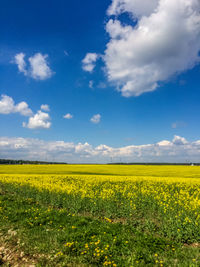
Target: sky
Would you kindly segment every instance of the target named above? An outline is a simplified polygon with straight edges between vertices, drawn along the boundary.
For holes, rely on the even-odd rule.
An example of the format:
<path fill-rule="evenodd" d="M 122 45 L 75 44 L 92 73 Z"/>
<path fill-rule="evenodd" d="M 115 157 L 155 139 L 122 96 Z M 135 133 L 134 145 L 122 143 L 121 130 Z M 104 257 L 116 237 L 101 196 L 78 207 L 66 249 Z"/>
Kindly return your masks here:
<path fill-rule="evenodd" d="M 34 0 L 2 0 L 0 4 L 0 131 L 0 158 L 58 161 L 73 163 L 103 163 L 120 161 L 127 162 L 200 162 L 200 64 L 200 0 L 104 0 L 98 1 Z"/>

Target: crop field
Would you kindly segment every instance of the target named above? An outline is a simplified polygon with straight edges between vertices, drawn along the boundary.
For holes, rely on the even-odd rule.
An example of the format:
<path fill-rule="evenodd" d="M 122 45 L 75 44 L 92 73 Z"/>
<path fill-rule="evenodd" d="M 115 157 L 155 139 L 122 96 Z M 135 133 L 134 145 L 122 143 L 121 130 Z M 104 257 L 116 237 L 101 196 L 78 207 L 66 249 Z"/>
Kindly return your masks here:
<path fill-rule="evenodd" d="M 200 166 L 147 166 L 137 165 L 133 166 L 115 165 L 28 165 L 10 166 L 1 165 L 0 171 L 0 265 L 11 266 L 120 266 L 200 266 Z"/>

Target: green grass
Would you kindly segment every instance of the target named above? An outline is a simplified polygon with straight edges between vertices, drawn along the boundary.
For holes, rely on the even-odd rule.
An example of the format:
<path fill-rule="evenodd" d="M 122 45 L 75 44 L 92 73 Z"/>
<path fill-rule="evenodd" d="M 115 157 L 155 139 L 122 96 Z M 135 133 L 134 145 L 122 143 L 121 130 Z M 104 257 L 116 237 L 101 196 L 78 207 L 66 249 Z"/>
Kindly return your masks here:
<path fill-rule="evenodd" d="M 78 195 L 67 195 L 63 193 L 56 193 L 45 191 L 39 191 L 28 186 L 19 186 L 11 184 L 4 184 L 0 183 L 0 232 L 7 236 L 11 244 L 24 252 L 26 256 L 37 260 L 37 266 L 107 266 L 140 266 L 200 266 L 200 232 L 198 228 L 192 225 L 176 225 L 175 214 L 163 214 L 152 198 L 138 197 L 137 203 L 139 208 L 133 211 L 125 197 L 119 195 L 110 200 L 82 198 Z M 13 236 L 9 236 L 9 229 L 17 233 Z M 178 226 L 181 229 L 180 233 L 176 231 Z"/>

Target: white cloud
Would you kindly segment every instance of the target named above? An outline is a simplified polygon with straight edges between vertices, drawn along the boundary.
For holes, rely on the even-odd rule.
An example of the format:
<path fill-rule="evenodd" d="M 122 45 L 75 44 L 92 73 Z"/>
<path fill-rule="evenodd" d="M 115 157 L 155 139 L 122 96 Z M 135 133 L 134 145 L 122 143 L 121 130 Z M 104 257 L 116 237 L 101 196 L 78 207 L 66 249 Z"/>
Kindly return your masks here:
<path fill-rule="evenodd" d="M 40 108 L 42 109 L 40 110 L 49 111 L 50 111 L 50 109 L 49 105 L 45 104 L 42 104 Z"/>
<path fill-rule="evenodd" d="M 19 71 L 24 73 L 24 75 L 27 75 L 26 64 L 25 59 L 24 61 L 25 54 L 23 53 L 18 53 L 20 54 L 16 54 L 13 62 L 17 64 L 18 68 Z"/>
<path fill-rule="evenodd" d="M 32 110 L 29 108 L 27 103 L 25 102 L 24 101 L 17 104 L 15 104 L 14 100 L 10 97 L 6 95 L 1 95 L 0 104 L 0 114 L 4 114 L 19 113 L 22 115 L 27 116 L 31 116 L 32 114 Z"/>
<path fill-rule="evenodd" d="M 15 105 L 14 100 L 10 97 L 6 95 L 1 95 L 0 106 L 0 113 L 3 114 L 7 114 L 14 113 L 15 109 Z"/>
<path fill-rule="evenodd" d="M 159 0 L 117 0 L 113 0 L 112 3 L 108 9 L 108 15 L 118 15 L 124 12 L 130 12 L 135 17 L 145 16 L 149 16 L 156 8 L 158 4 Z"/>
<path fill-rule="evenodd" d="M 97 115 L 93 115 L 93 116 L 90 120 L 92 123 L 97 124 L 99 123 L 101 119 L 101 115 L 99 114 L 95 114 Z"/>
<path fill-rule="evenodd" d="M 93 79 L 92 81 L 91 79 L 89 82 L 89 88 L 93 89 L 94 83 Z"/>
<path fill-rule="evenodd" d="M 35 139 L 0 137 L 0 158 L 26 159 L 33 160 L 46 160 L 65 161 L 73 163 L 94 163 L 96 162 L 101 163 L 110 162 L 110 158 L 112 158 L 114 162 L 121 160 L 123 162 L 173 162 L 171 163 L 180 162 L 184 163 L 187 162 L 199 162 L 200 156 L 200 140 L 193 142 L 186 141 L 186 139 L 176 135 L 172 141 L 164 140 L 154 144 L 136 145 L 114 148 L 103 144 L 96 147 L 94 147 L 88 143 L 80 143 L 76 144 L 71 142 L 57 141 L 46 141 Z M 177 140 L 181 140 L 181 145 Z"/>
<path fill-rule="evenodd" d="M 104 57 L 106 67 L 106 71 L 109 81 L 113 82 L 125 97 L 138 96 L 143 93 L 156 90 L 162 82 L 168 81 L 171 77 L 192 68 L 199 63 L 200 39 L 200 2 L 197 0 L 146 0 L 142 1 L 138 0 L 113 0 L 111 5 L 108 10 L 109 15 L 117 15 L 127 11 L 135 22 L 135 26 L 129 25 L 123 25 L 119 19 L 110 19 L 106 26 L 106 29 L 110 36 L 110 41 L 108 42 Z"/>
<path fill-rule="evenodd" d="M 50 68 L 47 60 L 48 56 L 47 54 L 43 55 L 41 53 L 37 53 L 33 55 L 34 56 L 28 58 L 29 64 L 29 68 L 26 68 L 26 64 L 27 65 L 24 59 L 25 58 L 25 54 L 23 53 L 18 53 L 20 54 L 16 54 L 13 62 L 17 64 L 18 68 L 19 71 L 24 73 L 25 76 L 28 76 L 34 78 L 32 79 L 40 80 L 44 80 L 50 78 L 53 74 L 52 70 Z"/>
<path fill-rule="evenodd" d="M 63 118 L 68 119 L 72 119 L 73 117 L 73 115 L 69 113 L 67 113 L 67 114 L 63 116 Z"/>
<path fill-rule="evenodd" d="M 23 122 L 23 127 L 25 127 L 31 129 L 49 129 L 51 126 L 50 117 L 48 113 L 44 112 L 43 113 L 40 109 L 36 114 L 29 118 L 29 119 L 28 123 Z"/>
<path fill-rule="evenodd" d="M 17 112 L 21 114 L 22 115 L 27 116 L 31 116 L 32 114 L 32 110 L 29 108 L 27 103 L 23 101 L 24 102 L 21 102 L 15 106 L 15 112 Z"/>
<path fill-rule="evenodd" d="M 30 69 L 31 77 L 35 79 L 42 80 L 44 80 L 50 78 L 53 74 L 53 73 L 48 65 L 47 59 L 48 55 L 42 55 L 41 53 L 37 53 L 32 57 L 29 58 L 30 66 L 31 67 Z"/>
<path fill-rule="evenodd" d="M 186 139 L 184 137 L 176 136 L 175 134 L 173 141 L 172 140 L 173 144 L 178 145 L 184 145 L 188 143 Z"/>
<path fill-rule="evenodd" d="M 85 57 L 82 61 L 82 67 L 84 71 L 91 72 L 93 71 L 96 65 L 96 62 L 99 56 L 97 55 L 99 54 L 93 53 L 87 53 Z"/>
<path fill-rule="evenodd" d="M 18 113 L 24 116 L 28 116 L 29 118 L 28 123 L 23 122 L 23 127 L 26 127 L 32 129 L 37 129 L 42 128 L 49 129 L 51 125 L 50 118 L 49 114 L 39 110 L 34 116 L 32 111 L 29 107 L 27 103 L 23 101 L 17 104 L 15 104 L 14 100 L 10 97 L 6 95 L 1 95 L 0 104 L 0 114 L 5 114 Z M 48 105 L 41 105 L 41 109 L 46 111 L 50 110 Z"/>
<path fill-rule="evenodd" d="M 162 146 L 167 146 L 165 147 L 170 146 L 173 144 L 171 142 L 167 140 L 164 140 L 159 142 L 158 141 L 157 145 Z"/>
<path fill-rule="evenodd" d="M 93 147 L 89 144 L 87 142 L 83 144 L 81 143 L 76 144 L 78 145 L 74 145 L 75 151 L 75 153 L 80 154 L 82 156 L 86 156 L 86 157 L 93 154 Z"/>

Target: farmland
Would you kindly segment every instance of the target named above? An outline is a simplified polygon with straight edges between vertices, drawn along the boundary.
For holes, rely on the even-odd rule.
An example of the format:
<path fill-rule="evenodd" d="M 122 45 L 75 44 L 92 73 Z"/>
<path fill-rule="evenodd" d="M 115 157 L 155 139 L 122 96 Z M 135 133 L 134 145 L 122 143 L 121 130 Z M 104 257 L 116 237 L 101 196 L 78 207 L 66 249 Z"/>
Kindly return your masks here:
<path fill-rule="evenodd" d="M 14 259 L 8 259 L 4 253 L 0 254 L 0 263 L 5 264 L 18 264 L 22 266 L 31 263 L 37 266 L 168 266 L 200 266 L 200 166 L 123 166 L 115 165 L 111 166 L 105 165 L 33 165 L 5 166 L 1 165 L 0 170 L 0 242 L 17 255 Z"/>

